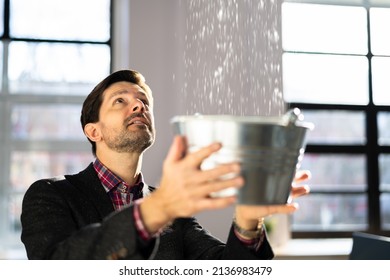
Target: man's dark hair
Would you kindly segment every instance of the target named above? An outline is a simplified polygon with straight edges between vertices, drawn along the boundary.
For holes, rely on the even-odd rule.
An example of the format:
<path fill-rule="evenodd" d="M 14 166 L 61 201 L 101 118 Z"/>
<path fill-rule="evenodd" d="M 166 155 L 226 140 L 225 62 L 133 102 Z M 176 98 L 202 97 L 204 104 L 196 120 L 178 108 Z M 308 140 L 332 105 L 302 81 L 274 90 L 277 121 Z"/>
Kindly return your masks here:
<path fill-rule="evenodd" d="M 98 84 L 95 87 L 87 97 L 84 102 L 82 108 L 80 119 L 83 132 L 85 127 L 88 123 L 95 123 L 99 121 L 99 115 L 100 109 L 103 99 L 103 93 L 108 87 L 117 82 L 125 81 L 131 83 L 136 84 L 146 91 L 147 94 L 151 95 L 151 91 L 149 87 L 145 82 L 144 76 L 140 73 L 134 70 L 121 70 L 113 73 L 108 76 Z M 92 145 L 92 152 L 95 157 L 96 155 L 96 143 L 87 138 Z"/>

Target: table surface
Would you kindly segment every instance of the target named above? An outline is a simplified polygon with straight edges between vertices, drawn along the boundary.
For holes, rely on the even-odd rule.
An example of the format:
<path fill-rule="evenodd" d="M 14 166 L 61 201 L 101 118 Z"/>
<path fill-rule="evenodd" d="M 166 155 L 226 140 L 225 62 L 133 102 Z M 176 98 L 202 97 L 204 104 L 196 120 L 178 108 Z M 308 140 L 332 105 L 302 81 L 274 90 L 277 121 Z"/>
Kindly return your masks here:
<path fill-rule="evenodd" d="M 348 259 L 350 253 L 352 249 L 352 238 L 340 238 L 336 239 L 291 239 L 284 245 L 280 247 L 274 248 L 275 259 Z"/>

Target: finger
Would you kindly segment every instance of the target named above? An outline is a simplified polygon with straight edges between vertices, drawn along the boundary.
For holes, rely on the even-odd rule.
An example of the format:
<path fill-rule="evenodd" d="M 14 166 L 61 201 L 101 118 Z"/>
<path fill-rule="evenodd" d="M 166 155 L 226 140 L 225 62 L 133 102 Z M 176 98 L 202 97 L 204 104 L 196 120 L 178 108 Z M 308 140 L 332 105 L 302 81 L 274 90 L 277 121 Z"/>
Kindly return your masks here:
<path fill-rule="evenodd" d="M 240 165 L 237 163 L 234 163 L 230 164 L 223 164 L 213 168 L 205 170 L 200 171 L 196 179 L 199 182 L 211 181 L 219 179 L 222 177 L 225 179 L 233 178 L 238 176 L 240 172 Z"/>
<path fill-rule="evenodd" d="M 188 162 L 192 165 L 195 166 L 200 166 L 201 163 L 213 153 L 219 150 L 222 146 L 220 143 L 214 143 L 210 145 L 205 147 L 204 147 L 197 151 L 187 155 L 186 160 Z"/>
<path fill-rule="evenodd" d="M 294 183 L 298 183 L 303 181 L 308 180 L 311 178 L 311 172 L 307 170 L 298 170 L 295 175 L 294 179 Z"/>
<path fill-rule="evenodd" d="M 240 205 L 236 206 L 236 215 L 240 215 L 241 217 L 245 217 L 245 219 L 249 219 L 256 220 L 260 218 L 265 218 L 269 216 L 271 216 L 275 214 L 289 214 L 294 212 L 299 208 L 297 203 L 290 203 L 289 204 L 279 205 Z"/>
<path fill-rule="evenodd" d="M 175 162 L 183 158 L 184 154 L 185 154 L 186 148 L 185 138 L 182 136 L 175 136 L 172 143 L 166 158 L 166 162 L 170 163 Z"/>
<path fill-rule="evenodd" d="M 289 203 L 291 204 L 279 205 L 272 205 L 268 206 L 267 216 L 268 216 L 276 214 L 289 214 L 295 212 L 297 209 L 298 211 L 299 205 L 296 203 Z"/>
<path fill-rule="evenodd" d="M 192 184 L 200 186 L 194 189 L 194 193 L 200 197 L 204 197 L 209 195 L 210 193 L 219 191 L 224 189 L 233 187 L 236 188 L 242 187 L 244 184 L 244 178 L 240 174 L 240 164 L 224 164 L 219 166 L 212 169 L 199 171 L 197 175 L 192 178 L 191 183 Z"/>
<path fill-rule="evenodd" d="M 305 185 L 302 186 L 292 187 L 291 192 L 292 197 L 295 198 L 308 194 L 310 191 L 310 190 L 309 186 Z"/>
<path fill-rule="evenodd" d="M 227 189 L 233 188 L 237 189 L 242 187 L 244 185 L 244 181 L 242 177 L 237 177 L 232 179 L 226 180 L 220 180 L 204 184 L 202 187 L 197 189 L 198 191 L 198 195 L 203 197 L 207 196 L 208 197 L 211 193 L 215 193 Z"/>
<path fill-rule="evenodd" d="M 190 189 L 192 194 L 196 197 L 201 198 L 208 197 L 211 193 L 220 191 L 229 188 L 241 188 L 244 184 L 244 178 L 238 174 L 232 173 L 231 172 L 227 174 L 224 171 L 225 176 L 220 176 L 221 173 L 214 173 L 220 175 L 214 176 L 205 176 L 205 174 L 210 174 L 210 172 L 217 172 L 214 170 L 212 171 L 200 171 L 197 176 L 196 176 L 190 181 L 191 187 Z"/>

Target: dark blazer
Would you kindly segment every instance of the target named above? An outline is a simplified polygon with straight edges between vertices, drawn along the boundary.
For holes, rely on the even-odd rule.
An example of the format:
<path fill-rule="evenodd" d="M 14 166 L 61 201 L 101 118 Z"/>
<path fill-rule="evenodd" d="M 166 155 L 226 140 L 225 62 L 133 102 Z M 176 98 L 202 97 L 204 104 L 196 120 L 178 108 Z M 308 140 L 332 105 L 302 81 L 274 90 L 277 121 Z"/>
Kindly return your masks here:
<path fill-rule="evenodd" d="M 270 259 L 274 256 L 267 239 L 257 253 L 256 253 L 242 245 L 231 228 L 226 244 L 215 238 L 202 228 L 194 218 L 184 218 L 176 219 L 158 238 L 154 238 L 149 242 L 145 242 L 138 236 L 134 222 L 132 205 L 120 211 L 115 212 L 111 201 L 101 184 L 91 163 L 86 169 L 75 175 L 68 175 L 61 178 L 40 180 L 33 183 L 27 191 L 23 200 L 21 220 L 22 226 L 22 232 L 21 239 L 24 244 L 29 259 Z"/>

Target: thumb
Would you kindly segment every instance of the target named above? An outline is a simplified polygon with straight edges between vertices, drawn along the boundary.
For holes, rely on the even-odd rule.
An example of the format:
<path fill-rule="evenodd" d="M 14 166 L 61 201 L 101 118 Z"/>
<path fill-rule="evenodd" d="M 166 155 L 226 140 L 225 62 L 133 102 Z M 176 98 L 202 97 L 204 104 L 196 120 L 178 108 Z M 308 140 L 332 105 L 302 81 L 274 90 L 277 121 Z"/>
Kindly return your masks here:
<path fill-rule="evenodd" d="M 186 142 L 184 136 L 175 136 L 172 143 L 166 158 L 166 162 L 175 162 L 183 158 L 185 154 L 186 150 Z"/>

